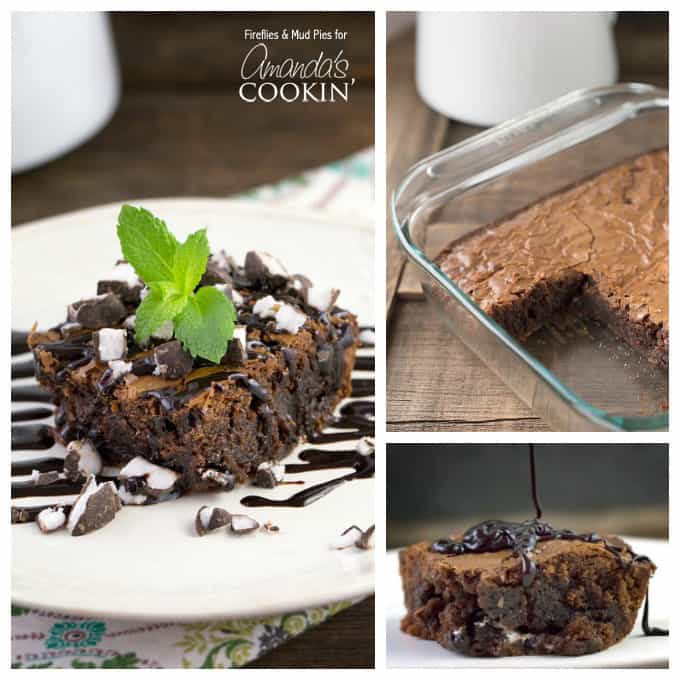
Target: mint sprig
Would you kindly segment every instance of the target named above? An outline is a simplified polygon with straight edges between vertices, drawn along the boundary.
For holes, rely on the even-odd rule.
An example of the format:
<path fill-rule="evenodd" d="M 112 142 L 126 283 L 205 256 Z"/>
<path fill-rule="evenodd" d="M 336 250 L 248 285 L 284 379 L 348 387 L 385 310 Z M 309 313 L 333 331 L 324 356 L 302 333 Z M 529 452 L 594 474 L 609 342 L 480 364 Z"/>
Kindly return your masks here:
<path fill-rule="evenodd" d="M 193 357 L 201 357 L 216 363 L 225 355 L 228 342 L 232 337 L 237 316 L 233 303 L 223 293 L 211 286 L 203 287 L 194 292 L 206 268 L 210 250 L 205 228 L 190 234 L 184 243 L 180 243 L 168 229 L 164 222 L 145 209 L 124 205 L 119 214 L 117 231 L 123 255 L 150 290 L 136 312 L 136 341 L 143 344 L 164 322 L 173 321 L 175 336 Z"/>

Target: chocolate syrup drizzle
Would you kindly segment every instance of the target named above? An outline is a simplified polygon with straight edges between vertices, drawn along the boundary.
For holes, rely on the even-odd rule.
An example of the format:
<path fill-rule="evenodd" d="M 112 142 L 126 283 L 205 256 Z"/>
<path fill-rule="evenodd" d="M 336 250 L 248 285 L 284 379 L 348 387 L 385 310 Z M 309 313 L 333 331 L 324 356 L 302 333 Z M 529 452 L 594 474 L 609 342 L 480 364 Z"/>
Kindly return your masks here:
<path fill-rule="evenodd" d="M 375 454 L 363 455 L 353 450 L 333 451 L 328 451 L 316 449 L 306 449 L 299 453 L 299 458 L 308 464 L 286 464 L 285 469 L 286 473 L 296 473 L 317 470 L 341 468 L 353 468 L 353 472 L 306 488 L 285 499 L 276 500 L 254 495 L 247 496 L 241 499 L 241 504 L 247 507 L 304 507 L 319 500 L 339 486 L 351 480 L 373 477 L 375 469 Z"/>
<path fill-rule="evenodd" d="M 11 422 L 21 422 L 37 420 L 49 417 L 54 413 L 53 409 L 45 407 L 34 407 L 32 408 L 24 409 L 17 411 L 13 411 L 11 415 Z"/>
<path fill-rule="evenodd" d="M 510 550 L 520 560 L 523 586 L 528 588 L 536 577 L 536 565 L 532 555 L 538 542 L 552 540 L 573 540 L 601 544 L 616 557 L 622 567 L 627 567 L 638 562 L 650 562 L 648 557 L 633 553 L 623 546 L 613 544 L 595 533 L 578 534 L 569 530 L 556 529 L 549 524 L 541 521 L 542 511 L 538 498 L 536 477 L 534 444 L 529 444 L 531 495 L 535 512 L 535 518 L 520 523 L 497 520 L 486 521 L 472 527 L 465 532 L 461 540 L 456 541 L 446 538 L 435 541 L 430 548 L 433 552 L 446 555 L 460 555 L 468 553 L 480 553 Z M 646 636 L 655 636 L 668 635 L 668 630 L 648 626 L 649 595 L 647 591 L 643 615 L 642 628 Z M 630 560 L 625 559 L 625 552 L 630 552 Z"/>

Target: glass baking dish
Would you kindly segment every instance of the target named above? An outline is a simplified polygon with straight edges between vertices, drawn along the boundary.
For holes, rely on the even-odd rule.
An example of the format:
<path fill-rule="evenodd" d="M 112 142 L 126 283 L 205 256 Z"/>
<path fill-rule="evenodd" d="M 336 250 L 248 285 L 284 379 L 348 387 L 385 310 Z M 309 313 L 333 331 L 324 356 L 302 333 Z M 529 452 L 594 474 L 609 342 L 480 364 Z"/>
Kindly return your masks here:
<path fill-rule="evenodd" d="M 604 326 L 581 321 L 560 328 L 549 325 L 522 343 L 503 330 L 434 263 L 434 258 L 450 243 L 486 225 L 629 158 L 668 145 L 668 92 L 643 84 L 622 84 L 614 86 L 574 92 L 518 118 L 493 128 L 427 158 L 411 168 L 392 196 L 392 221 L 400 242 L 419 272 L 424 293 L 456 335 L 538 415 L 546 420 L 555 431 L 583 431 L 606 430 L 637 431 L 668 429 L 668 370 L 653 367 L 646 359 L 616 339 Z"/>

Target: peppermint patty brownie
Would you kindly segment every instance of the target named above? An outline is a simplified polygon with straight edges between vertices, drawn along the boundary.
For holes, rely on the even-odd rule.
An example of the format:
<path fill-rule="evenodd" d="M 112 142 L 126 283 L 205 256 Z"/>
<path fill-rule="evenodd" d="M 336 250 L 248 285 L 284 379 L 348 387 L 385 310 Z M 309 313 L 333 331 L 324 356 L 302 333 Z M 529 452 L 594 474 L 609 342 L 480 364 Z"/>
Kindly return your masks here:
<path fill-rule="evenodd" d="M 578 316 L 602 321 L 621 339 L 642 351 L 654 365 L 668 366 L 668 150 L 658 150 L 625 162 L 582 183 L 543 200 L 448 246 L 435 260 L 441 269 L 493 319 L 518 339 L 523 340 L 550 320 L 554 314 L 571 305 Z"/>
<path fill-rule="evenodd" d="M 211 256 L 195 292 L 210 285 L 232 301 L 236 314 L 234 333 L 219 363 L 193 356 L 173 334 L 173 321 L 162 324 L 142 343 L 135 332 L 137 310 L 148 291 L 130 264 L 121 260 L 110 275 L 97 282 L 97 296 L 70 304 L 66 321 L 48 332 L 32 332 L 29 341 L 35 357 L 37 378 L 57 403 L 57 435 L 62 441 L 85 440 L 98 451 L 105 464 L 118 465 L 139 457 L 176 471 L 180 477 L 177 490 L 232 485 L 256 475 L 259 465 L 283 458 L 299 440 L 320 431 L 340 400 L 350 395 L 352 372 L 359 335 L 355 316 L 336 305 L 338 290 L 317 288 L 303 275 L 290 276 L 278 261 L 266 253 L 249 252 L 242 266 L 223 253 Z"/>
<path fill-rule="evenodd" d="M 623 639 L 632 629 L 655 567 L 646 557 L 638 556 L 620 539 L 614 536 L 578 535 L 568 531 L 557 531 L 537 519 L 520 524 L 485 522 L 462 535 L 432 543 L 422 542 L 400 551 L 400 568 L 407 612 L 400 626 L 404 632 L 424 639 L 436 641 L 447 649 L 473 656 L 499 656 L 537 654 L 580 655 L 601 651 Z"/>

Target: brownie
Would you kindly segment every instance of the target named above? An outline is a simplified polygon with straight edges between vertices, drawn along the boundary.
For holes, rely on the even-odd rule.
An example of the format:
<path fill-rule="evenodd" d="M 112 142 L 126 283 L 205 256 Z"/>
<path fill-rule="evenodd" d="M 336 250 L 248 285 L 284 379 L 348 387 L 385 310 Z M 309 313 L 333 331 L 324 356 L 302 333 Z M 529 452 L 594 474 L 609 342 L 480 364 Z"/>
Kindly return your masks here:
<path fill-rule="evenodd" d="M 180 473 L 179 490 L 209 487 L 226 476 L 242 482 L 254 476 L 260 463 L 281 459 L 301 440 L 322 429 L 338 403 L 351 393 L 351 377 L 359 335 L 356 317 L 335 305 L 337 291 L 316 288 L 303 276 L 289 276 L 278 262 L 265 253 L 248 253 L 244 267 L 222 253 L 211 257 L 200 285 L 214 285 L 231 298 L 238 313 L 237 328 L 219 365 L 190 356 L 172 336 L 172 328 L 164 325 L 144 347 L 136 344 L 134 329 L 136 311 L 145 291 L 126 263 L 118 263 L 116 274 L 98 283 L 96 297 L 70 305 L 67 321 L 47 332 L 30 334 L 38 381 L 51 393 L 57 406 L 57 435 L 64 443 L 81 438 L 93 443 L 106 464 L 117 465 L 139 456 Z"/>
<path fill-rule="evenodd" d="M 449 245 L 435 260 L 441 269 L 492 318 L 514 336 L 523 340 L 550 320 L 556 312 L 571 305 L 579 316 L 603 322 L 620 338 L 643 352 L 654 365 L 668 366 L 668 150 L 657 150 L 613 167 L 582 183 L 547 198 Z"/>
<path fill-rule="evenodd" d="M 433 551 L 433 545 L 424 541 L 400 551 L 399 560 L 407 613 L 400 625 L 404 632 L 428 640 L 433 640 L 450 650 L 473 656 L 509 656 L 533 654 L 580 655 L 603 650 L 624 638 L 632 629 L 655 567 L 648 559 L 635 556 L 629 546 L 616 536 L 606 536 L 597 540 L 568 540 L 556 539 L 541 541 L 532 549 L 531 558 L 535 570 L 529 580 L 522 561 L 513 550 L 443 554 Z M 464 537 L 456 536 L 452 541 L 460 541 Z"/>

